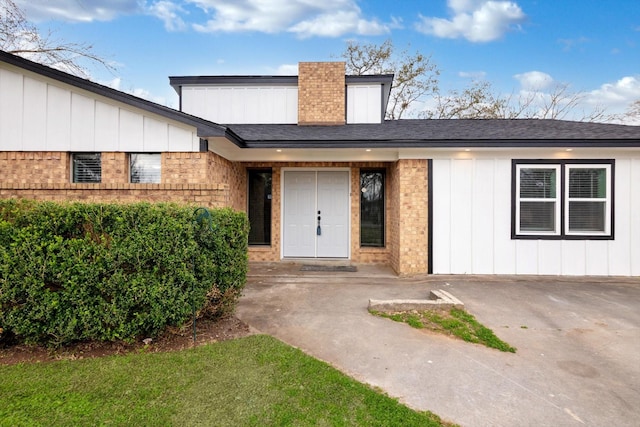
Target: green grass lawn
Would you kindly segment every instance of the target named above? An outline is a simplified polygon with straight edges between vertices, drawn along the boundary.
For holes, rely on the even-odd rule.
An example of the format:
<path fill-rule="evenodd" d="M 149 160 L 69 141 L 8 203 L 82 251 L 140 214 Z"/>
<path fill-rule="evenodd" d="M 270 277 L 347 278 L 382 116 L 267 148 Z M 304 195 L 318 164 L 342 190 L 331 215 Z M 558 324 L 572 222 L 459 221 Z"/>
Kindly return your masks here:
<path fill-rule="evenodd" d="M 0 426 L 50 426 L 117 425 L 159 426 L 164 425 L 247 426 L 445 426 L 434 414 L 414 411 L 392 399 L 342 374 L 330 366 L 268 336 L 257 335 L 176 352 L 126 355 L 92 359 L 0 366 Z"/>
<path fill-rule="evenodd" d="M 503 341 L 496 336 L 492 330 L 479 323 L 474 316 L 463 310 L 453 308 L 449 311 L 437 310 L 429 310 L 419 311 L 415 310 L 392 313 L 386 313 L 373 310 L 369 312 L 375 315 L 387 318 L 399 322 L 406 323 L 411 326 L 418 329 L 428 329 L 437 332 L 454 336 L 468 342 L 482 344 L 490 348 L 494 348 L 504 352 L 516 353 L 516 348 Z"/>

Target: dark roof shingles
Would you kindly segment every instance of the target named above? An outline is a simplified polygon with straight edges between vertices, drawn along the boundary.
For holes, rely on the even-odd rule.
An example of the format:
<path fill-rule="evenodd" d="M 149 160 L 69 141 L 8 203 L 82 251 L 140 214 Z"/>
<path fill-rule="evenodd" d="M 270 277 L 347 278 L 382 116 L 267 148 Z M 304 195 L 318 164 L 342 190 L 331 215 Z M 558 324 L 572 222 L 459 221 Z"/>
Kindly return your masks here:
<path fill-rule="evenodd" d="M 281 144 L 337 142 L 347 145 L 362 142 L 377 143 L 377 145 L 431 145 L 439 143 L 456 142 L 460 143 L 469 142 L 475 143 L 490 142 L 501 145 L 506 145 L 510 142 L 528 142 L 546 143 L 554 141 L 567 141 L 586 144 L 607 141 L 620 141 L 626 146 L 635 143 L 640 144 L 640 127 L 613 124 L 578 122 L 554 120 L 521 119 L 469 120 L 450 119 L 452 120 L 403 120 L 389 121 L 379 124 L 352 124 L 341 126 L 310 126 L 261 124 L 257 125 L 228 125 L 229 128 L 250 146 Z"/>

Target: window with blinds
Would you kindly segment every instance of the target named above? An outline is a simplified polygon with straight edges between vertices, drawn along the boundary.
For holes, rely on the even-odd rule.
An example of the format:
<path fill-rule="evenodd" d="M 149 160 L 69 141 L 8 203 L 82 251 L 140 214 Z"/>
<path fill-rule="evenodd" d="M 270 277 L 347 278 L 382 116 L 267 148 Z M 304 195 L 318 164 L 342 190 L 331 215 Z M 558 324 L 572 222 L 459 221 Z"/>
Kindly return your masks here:
<path fill-rule="evenodd" d="M 101 153 L 74 153 L 72 156 L 72 182 L 77 183 L 101 183 Z"/>
<path fill-rule="evenodd" d="M 610 201 L 608 183 L 609 168 L 605 166 L 597 167 L 586 165 L 567 165 L 567 171 L 566 176 L 568 192 L 566 212 L 567 234 L 583 234 L 604 233 L 608 231 L 608 218 L 607 214 Z"/>
<path fill-rule="evenodd" d="M 149 154 L 138 154 L 132 153 L 130 156 L 130 183 L 161 183 L 161 156 L 159 153 Z"/>
<path fill-rule="evenodd" d="M 560 193 L 559 166 L 542 167 L 533 165 L 528 165 L 519 168 L 518 183 L 519 192 L 518 229 L 520 233 L 559 234 L 560 203 L 559 198 Z"/>
<path fill-rule="evenodd" d="M 614 160 L 597 160 L 590 161 L 576 160 L 542 161 L 538 163 L 524 160 L 520 161 L 514 160 L 513 218 L 512 238 L 613 238 L 613 195 L 612 172 L 614 165 Z"/>

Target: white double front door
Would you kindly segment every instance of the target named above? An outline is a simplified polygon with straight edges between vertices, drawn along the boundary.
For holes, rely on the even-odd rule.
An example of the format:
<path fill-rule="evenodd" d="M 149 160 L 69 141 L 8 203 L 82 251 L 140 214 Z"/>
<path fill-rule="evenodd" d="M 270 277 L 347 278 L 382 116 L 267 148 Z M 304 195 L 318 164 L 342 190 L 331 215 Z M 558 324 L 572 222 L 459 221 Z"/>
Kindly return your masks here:
<path fill-rule="evenodd" d="M 349 203 L 349 171 L 290 171 L 284 170 L 283 223 L 283 257 L 349 258 L 349 224 L 350 220 Z"/>

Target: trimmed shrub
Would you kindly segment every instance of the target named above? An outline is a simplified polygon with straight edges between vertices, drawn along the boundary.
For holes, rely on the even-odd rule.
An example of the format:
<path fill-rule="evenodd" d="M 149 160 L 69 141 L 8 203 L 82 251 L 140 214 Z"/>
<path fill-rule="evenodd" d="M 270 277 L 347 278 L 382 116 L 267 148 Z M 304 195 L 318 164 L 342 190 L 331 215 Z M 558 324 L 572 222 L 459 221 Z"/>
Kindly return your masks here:
<path fill-rule="evenodd" d="M 21 200 L 0 200 L 0 339 L 12 336 L 21 342 L 56 346 L 80 340 L 114 341 L 156 336 L 168 326 L 181 326 L 191 317 L 193 303 L 201 316 L 217 316 L 232 311 L 246 281 L 248 222 L 245 215 L 228 209 L 214 210 L 204 218 L 195 221 L 194 208 L 169 204 L 94 204 L 37 202 Z"/>

